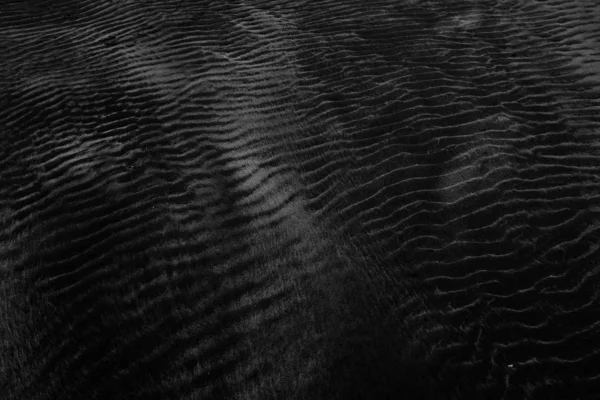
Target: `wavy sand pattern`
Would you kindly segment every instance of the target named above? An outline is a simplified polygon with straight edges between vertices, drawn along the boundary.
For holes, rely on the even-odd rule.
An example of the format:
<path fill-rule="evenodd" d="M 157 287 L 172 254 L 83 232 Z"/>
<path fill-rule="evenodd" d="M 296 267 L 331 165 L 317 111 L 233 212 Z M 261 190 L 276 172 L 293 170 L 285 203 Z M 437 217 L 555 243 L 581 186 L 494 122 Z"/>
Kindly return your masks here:
<path fill-rule="evenodd" d="M 9 399 L 600 399 L 600 306 L 599 301 L 600 217 L 600 5 L 592 0 L 371 1 L 7 0 L 0 13 L 0 390 Z"/>

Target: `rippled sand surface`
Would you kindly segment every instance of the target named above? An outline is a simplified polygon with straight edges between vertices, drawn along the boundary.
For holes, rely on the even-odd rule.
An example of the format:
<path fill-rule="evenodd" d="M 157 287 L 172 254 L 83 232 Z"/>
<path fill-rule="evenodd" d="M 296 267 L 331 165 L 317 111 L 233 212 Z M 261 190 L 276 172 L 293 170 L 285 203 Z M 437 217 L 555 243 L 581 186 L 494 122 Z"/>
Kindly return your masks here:
<path fill-rule="evenodd" d="M 371 1 L 5 0 L 0 7 L 0 397 L 11 400 L 56 399 L 374 399 L 600 399 L 600 3 L 592 0 Z"/>

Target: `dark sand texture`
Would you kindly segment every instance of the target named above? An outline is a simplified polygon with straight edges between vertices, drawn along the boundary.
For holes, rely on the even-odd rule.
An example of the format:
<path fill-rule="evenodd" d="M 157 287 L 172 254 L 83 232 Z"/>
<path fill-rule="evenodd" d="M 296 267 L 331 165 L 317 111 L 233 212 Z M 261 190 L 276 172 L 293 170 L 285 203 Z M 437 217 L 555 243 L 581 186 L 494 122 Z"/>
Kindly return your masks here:
<path fill-rule="evenodd" d="M 594 0 L 385 1 L 381 0 L 258 1 L 142 0 L 5 0 L 0 7 L 0 398 L 9 400 L 176 399 L 295 400 L 600 399 L 600 4 Z"/>

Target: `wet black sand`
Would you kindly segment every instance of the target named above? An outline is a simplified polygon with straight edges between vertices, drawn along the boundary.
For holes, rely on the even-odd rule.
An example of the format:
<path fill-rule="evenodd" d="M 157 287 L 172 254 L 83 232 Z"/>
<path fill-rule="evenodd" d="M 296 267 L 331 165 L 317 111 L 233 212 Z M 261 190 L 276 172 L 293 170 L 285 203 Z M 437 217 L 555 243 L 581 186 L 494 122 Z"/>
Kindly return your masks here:
<path fill-rule="evenodd" d="M 591 1 L 219 1 L 63 1 L 7 1 L 0 12 L 0 313 L 0 390 L 10 399 L 600 399 L 600 332 L 598 295 L 600 226 L 600 6 Z"/>

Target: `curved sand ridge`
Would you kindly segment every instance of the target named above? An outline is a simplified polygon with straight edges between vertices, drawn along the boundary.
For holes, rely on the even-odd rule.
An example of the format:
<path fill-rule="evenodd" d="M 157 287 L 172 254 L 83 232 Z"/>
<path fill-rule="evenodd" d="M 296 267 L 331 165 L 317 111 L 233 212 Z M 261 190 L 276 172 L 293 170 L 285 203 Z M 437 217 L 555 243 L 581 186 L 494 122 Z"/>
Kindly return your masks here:
<path fill-rule="evenodd" d="M 9 2 L 0 18 L 3 57 L 0 84 L 0 220 L 2 230 L 0 242 L 3 346 L 0 385 L 11 398 L 239 398 L 243 399 L 386 398 L 585 398 L 600 390 L 598 307 L 598 108 L 597 48 L 599 7 L 592 2 L 536 1 L 200 2 L 187 1 Z"/>

